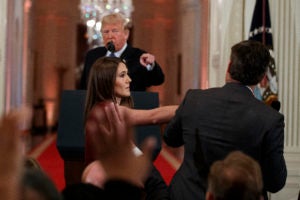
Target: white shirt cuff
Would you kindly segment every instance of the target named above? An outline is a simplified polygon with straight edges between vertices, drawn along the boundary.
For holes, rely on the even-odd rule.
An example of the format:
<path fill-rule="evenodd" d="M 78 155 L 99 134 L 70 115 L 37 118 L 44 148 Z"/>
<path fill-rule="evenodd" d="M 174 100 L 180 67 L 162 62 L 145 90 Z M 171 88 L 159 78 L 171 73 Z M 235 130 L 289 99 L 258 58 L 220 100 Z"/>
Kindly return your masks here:
<path fill-rule="evenodd" d="M 153 64 L 148 64 L 146 67 L 148 71 L 152 71 L 155 65 L 155 62 L 151 63 Z"/>

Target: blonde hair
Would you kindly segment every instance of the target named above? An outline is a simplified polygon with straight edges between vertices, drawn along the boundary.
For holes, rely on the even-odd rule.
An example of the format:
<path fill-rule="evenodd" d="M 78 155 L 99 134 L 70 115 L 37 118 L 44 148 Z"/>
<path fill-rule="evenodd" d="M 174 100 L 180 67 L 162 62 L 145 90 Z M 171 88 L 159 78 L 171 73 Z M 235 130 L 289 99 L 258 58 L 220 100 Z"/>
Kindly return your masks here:
<path fill-rule="evenodd" d="M 129 24 L 127 20 L 124 15 L 123 15 L 120 13 L 114 13 L 107 15 L 102 18 L 102 27 L 107 24 L 118 24 L 118 23 L 122 24 L 122 28 L 123 26 L 124 30 L 127 30 L 129 28 Z"/>

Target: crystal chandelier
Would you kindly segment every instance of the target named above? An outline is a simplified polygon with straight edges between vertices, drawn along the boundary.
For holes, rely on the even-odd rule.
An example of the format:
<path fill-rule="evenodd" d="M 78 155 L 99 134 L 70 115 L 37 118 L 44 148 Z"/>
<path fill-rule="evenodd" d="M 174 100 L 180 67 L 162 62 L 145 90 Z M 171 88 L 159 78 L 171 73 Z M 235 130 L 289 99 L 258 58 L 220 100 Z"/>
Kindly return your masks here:
<path fill-rule="evenodd" d="M 88 43 L 90 47 L 99 46 L 102 44 L 102 38 L 100 30 L 101 30 L 101 21 L 102 17 L 108 14 L 115 13 L 122 13 L 127 19 L 129 23 L 131 20 L 131 13 L 134 9 L 131 0 L 81 0 L 80 4 L 80 8 L 82 16 L 82 18 L 85 23 L 87 27 Z"/>

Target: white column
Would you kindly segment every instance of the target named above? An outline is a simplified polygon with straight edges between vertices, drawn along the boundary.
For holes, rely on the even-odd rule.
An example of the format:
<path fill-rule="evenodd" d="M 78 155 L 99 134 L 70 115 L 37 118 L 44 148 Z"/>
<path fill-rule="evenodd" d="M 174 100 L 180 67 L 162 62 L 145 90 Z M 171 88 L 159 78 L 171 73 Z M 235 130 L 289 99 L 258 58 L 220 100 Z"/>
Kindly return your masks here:
<path fill-rule="evenodd" d="M 300 128 L 299 124 L 300 118 L 300 97 L 299 99 L 300 91 L 300 75 L 300 24 L 299 19 L 300 15 L 298 10 L 300 7 L 299 1 L 295 0 L 278 1 L 272 0 L 270 3 L 271 17 L 275 23 L 272 23 L 273 28 L 274 50 L 276 64 L 278 72 L 279 88 L 279 99 L 281 102 L 282 111 L 285 116 L 286 125 L 285 142 L 286 150 L 294 152 L 295 151 L 300 153 Z"/>
<path fill-rule="evenodd" d="M 0 2 L 0 19 L 1 17 L 0 24 L 0 29 L 2 30 L 0 33 L 0 113 L 1 115 L 4 111 L 5 99 L 5 57 L 6 35 L 6 29 L 7 17 L 6 19 L 7 13 L 7 0 L 3 0 L 1 1 Z"/>
<path fill-rule="evenodd" d="M 198 0 L 187 0 L 181 1 L 180 10 L 180 15 L 181 19 L 180 28 L 181 33 L 180 35 L 181 47 L 180 47 L 182 54 L 182 75 L 181 73 L 182 81 L 181 85 L 182 93 L 183 97 L 188 89 L 195 88 L 199 88 L 199 70 L 200 34 L 200 4 Z"/>
<path fill-rule="evenodd" d="M 5 109 L 6 111 L 20 106 L 23 102 L 23 69 L 23 11 L 23 1 L 15 0 L 8 0 L 7 3 L 6 37 L 5 38 L 6 43 L 5 50 L 5 83 Z"/>
<path fill-rule="evenodd" d="M 271 195 L 271 200 L 278 200 L 283 199 L 292 200 L 297 199 L 300 186 L 300 128 L 299 124 L 300 118 L 300 69 L 300 12 L 299 14 L 300 4 L 299 0 L 287 0 L 283 1 L 279 0 L 269 0 L 272 23 L 274 50 L 274 54 L 277 70 L 279 91 L 278 92 L 278 97 L 281 103 L 281 111 L 285 117 L 285 158 L 287 163 L 288 173 L 288 177 L 286 185 L 283 190 L 276 194 Z"/>

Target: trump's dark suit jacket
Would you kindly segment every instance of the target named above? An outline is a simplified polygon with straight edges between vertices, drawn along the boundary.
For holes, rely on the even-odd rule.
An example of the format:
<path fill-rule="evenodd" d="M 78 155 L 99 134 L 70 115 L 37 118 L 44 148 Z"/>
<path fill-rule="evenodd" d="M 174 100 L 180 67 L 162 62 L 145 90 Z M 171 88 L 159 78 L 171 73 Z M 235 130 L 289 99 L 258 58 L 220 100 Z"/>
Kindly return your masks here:
<path fill-rule="evenodd" d="M 198 200 L 205 199 L 205 194 L 207 187 L 207 178 L 210 167 L 214 161 L 222 159 L 230 152 L 234 150 L 240 150 L 258 161 L 262 170 L 264 186 L 264 191 L 276 192 L 280 190 L 285 184 L 287 174 L 285 161 L 283 156 L 284 138 L 284 119 L 283 115 L 256 99 L 249 88 L 239 83 L 228 83 L 221 88 L 214 88 L 206 90 L 192 90 L 188 91 L 175 116 L 165 129 L 164 140 L 168 146 L 177 147 L 184 145 L 184 159 L 182 164 L 170 184 L 171 199 L 176 199 L 180 200 L 185 199 Z"/>
<path fill-rule="evenodd" d="M 164 74 L 159 64 L 156 61 L 153 70 L 149 71 L 143 66 L 141 65 L 139 60 L 141 55 L 146 52 L 138 48 L 132 47 L 128 44 L 125 50 L 120 57 L 125 60 L 128 68 L 130 78 L 133 80 L 130 84 L 130 91 L 145 91 L 147 87 L 154 85 L 161 85 L 164 81 Z M 106 55 L 107 51 L 106 47 L 98 47 L 88 51 L 85 60 L 84 67 L 81 78 L 80 85 L 80 89 L 87 89 L 87 83 L 90 70 L 93 64 L 97 59 Z"/>

